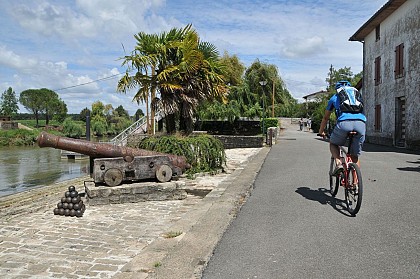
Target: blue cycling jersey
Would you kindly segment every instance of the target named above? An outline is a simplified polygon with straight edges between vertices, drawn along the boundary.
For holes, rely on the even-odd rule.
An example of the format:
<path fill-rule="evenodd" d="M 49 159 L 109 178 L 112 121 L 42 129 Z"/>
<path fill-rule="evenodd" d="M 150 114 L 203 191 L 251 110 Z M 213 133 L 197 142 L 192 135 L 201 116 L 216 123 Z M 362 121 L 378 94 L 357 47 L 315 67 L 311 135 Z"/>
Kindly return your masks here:
<path fill-rule="evenodd" d="M 360 121 L 366 122 L 366 116 L 362 113 L 351 113 L 341 112 L 340 109 L 340 100 L 337 95 L 338 94 L 334 94 L 330 99 L 328 102 L 327 106 L 327 110 L 329 111 L 333 111 L 335 109 L 336 114 L 337 118 L 337 122 L 348 120 L 362 120 Z"/>

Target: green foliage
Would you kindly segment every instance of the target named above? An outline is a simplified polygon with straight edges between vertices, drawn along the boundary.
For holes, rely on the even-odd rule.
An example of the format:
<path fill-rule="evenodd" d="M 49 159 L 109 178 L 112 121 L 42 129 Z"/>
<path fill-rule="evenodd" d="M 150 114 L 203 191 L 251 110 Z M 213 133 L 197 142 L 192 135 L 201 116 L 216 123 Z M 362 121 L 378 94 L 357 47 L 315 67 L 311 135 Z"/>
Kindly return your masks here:
<path fill-rule="evenodd" d="M 118 106 L 115 110 L 116 115 L 119 117 L 126 118 L 128 119 L 129 117 L 129 113 L 124 108 L 121 104 L 120 106 Z"/>
<path fill-rule="evenodd" d="M 263 134 L 265 134 L 266 133 L 268 128 L 273 127 L 278 127 L 279 123 L 278 124 L 278 119 L 276 118 L 265 118 L 260 120 L 262 121 L 261 122 L 264 120 L 264 129 Z M 261 129 L 262 127 L 262 123 L 261 124 Z"/>
<path fill-rule="evenodd" d="M 190 24 L 183 28 L 174 28 L 169 31 L 158 34 L 148 34 L 141 32 L 135 35 L 137 44 L 132 54 L 124 57 L 123 65 L 127 66 L 126 75 L 119 80 L 117 90 L 121 92 L 125 92 L 130 89 L 138 88 L 137 93 L 133 99 L 139 102 L 147 102 L 151 99 L 151 104 L 152 117 L 157 106 L 167 116 L 165 120 L 167 133 L 175 133 L 177 128 L 188 134 L 192 132 L 193 118 L 197 112 L 198 104 L 208 100 L 222 100 L 227 90 L 223 74 L 223 65 L 220 63 L 216 47 L 210 43 L 201 41 L 197 33 Z M 158 97 L 154 94 L 158 91 L 160 93 Z M 129 74 L 134 71 L 134 75 Z"/>
<path fill-rule="evenodd" d="M 354 87 L 359 82 L 363 75 L 363 73 L 361 72 L 357 74 L 354 75 L 352 71 L 351 72 L 351 67 L 347 67 L 341 68 L 337 70 L 331 65 L 327 76 L 326 81 L 328 84 L 327 91 L 330 92 L 335 92 L 335 85 L 338 81 L 342 80 L 346 80 L 349 81 Z"/>
<path fill-rule="evenodd" d="M 62 133 L 67 137 L 76 138 L 80 138 L 84 133 L 85 132 L 83 128 L 80 124 L 78 124 L 69 117 L 65 119 L 62 125 L 63 127 Z"/>
<path fill-rule="evenodd" d="M 0 130 L 0 146 L 18 146 L 33 145 L 36 141 L 37 136 L 39 135 L 39 131 L 34 130 L 34 131 L 25 130 L 21 129 L 15 129 L 13 130 Z"/>
<path fill-rule="evenodd" d="M 107 123 L 105 118 L 98 116 L 100 115 L 95 115 L 92 120 L 91 123 L 91 128 L 95 135 L 100 136 L 107 134 Z"/>
<path fill-rule="evenodd" d="M 235 73 L 233 70 L 227 71 L 227 80 L 235 80 L 234 85 L 230 84 L 229 91 L 226 102 L 201 103 L 198 116 L 203 120 L 215 120 L 226 119 L 233 121 L 241 117 L 252 118 L 258 117 L 261 118 L 265 115 L 272 115 L 273 105 L 273 96 L 274 98 L 274 116 L 293 117 L 297 110 L 297 102 L 287 90 L 283 81 L 279 75 L 276 66 L 263 63 L 257 60 L 246 71 L 244 77 L 241 76 L 241 82 L 237 81 L 239 72 Z M 240 62 L 234 57 L 229 57 L 226 52 L 222 59 L 230 68 Z M 260 81 L 267 81 L 265 86 L 260 85 Z M 243 70 L 239 65 L 239 70 L 243 72 Z"/>
<path fill-rule="evenodd" d="M 143 111 L 141 110 L 143 109 L 137 109 L 136 114 L 135 112 L 135 116 L 139 119 L 145 115 Z"/>
<path fill-rule="evenodd" d="M 27 110 L 32 112 L 38 124 L 39 116 L 41 114 L 45 114 L 46 118 L 46 125 L 49 125 L 49 121 L 55 114 L 59 114 L 59 119 L 64 119 L 67 112 L 67 107 L 65 103 L 59 98 L 57 93 L 51 90 L 44 88 L 39 89 L 29 89 L 24 91 L 20 93 L 19 101 Z"/>
<path fill-rule="evenodd" d="M 223 168 L 223 166 L 226 162 L 226 156 L 223 145 L 219 140 L 209 135 L 193 135 L 188 137 L 184 137 L 177 135 L 169 135 L 171 136 L 148 137 L 143 139 L 136 147 L 144 149 L 176 155 L 185 156 L 191 167 L 186 173 L 191 174 L 202 172 L 213 172 Z"/>
<path fill-rule="evenodd" d="M 128 118 L 122 117 L 113 117 L 113 122 L 111 126 L 115 131 L 115 133 L 118 133 L 124 130 L 129 127 L 132 123 Z"/>
<path fill-rule="evenodd" d="M 12 116 L 16 114 L 19 110 L 18 104 L 18 100 L 15 93 L 11 87 L 9 87 L 2 95 L 0 99 L 0 115 Z"/>
<path fill-rule="evenodd" d="M 244 65 L 239 59 L 236 55 L 230 56 L 229 56 L 228 52 L 225 51 L 223 56 L 222 56 L 220 60 L 221 62 L 224 66 L 224 74 L 226 83 L 230 86 L 236 86 L 240 85 L 243 81 L 243 75 L 245 70 L 245 66 Z"/>
<path fill-rule="evenodd" d="M 91 111 L 90 111 L 87 107 L 83 109 L 80 113 L 80 120 L 81 120 L 85 122 L 86 122 L 88 112 L 90 114 Z"/>

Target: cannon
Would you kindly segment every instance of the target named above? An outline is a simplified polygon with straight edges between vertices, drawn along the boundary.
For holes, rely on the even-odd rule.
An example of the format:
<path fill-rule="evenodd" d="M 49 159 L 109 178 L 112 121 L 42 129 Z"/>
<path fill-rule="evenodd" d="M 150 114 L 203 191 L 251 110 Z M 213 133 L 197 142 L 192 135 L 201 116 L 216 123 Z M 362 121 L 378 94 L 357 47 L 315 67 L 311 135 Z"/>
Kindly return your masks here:
<path fill-rule="evenodd" d="M 94 162 L 93 171 L 92 173 L 95 183 L 104 183 L 109 186 L 116 186 L 120 184 L 124 181 L 132 181 L 155 178 L 161 182 L 166 182 L 178 176 L 190 167 L 185 157 L 142 149 L 119 146 L 107 143 L 101 143 L 78 139 L 57 136 L 44 132 L 42 132 L 37 139 L 37 143 L 39 147 L 50 147 L 63 150 L 75 152 L 90 156 Z"/>

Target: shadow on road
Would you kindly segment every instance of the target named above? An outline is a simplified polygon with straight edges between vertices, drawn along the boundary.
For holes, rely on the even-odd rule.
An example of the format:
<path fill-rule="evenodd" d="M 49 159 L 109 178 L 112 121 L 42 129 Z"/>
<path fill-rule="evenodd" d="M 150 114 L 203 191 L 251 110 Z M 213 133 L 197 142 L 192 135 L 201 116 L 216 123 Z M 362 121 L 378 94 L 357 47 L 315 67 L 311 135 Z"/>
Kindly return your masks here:
<path fill-rule="evenodd" d="M 345 201 L 334 197 L 332 197 L 328 194 L 328 190 L 324 188 L 312 189 L 308 187 L 299 187 L 295 192 L 299 194 L 303 197 L 309 200 L 316 201 L 324 205 L 329 205 L 338 212 L 344 215 L 349 217 L 353 217 L 352 215 L 348 213 L 347 208 Z"/>

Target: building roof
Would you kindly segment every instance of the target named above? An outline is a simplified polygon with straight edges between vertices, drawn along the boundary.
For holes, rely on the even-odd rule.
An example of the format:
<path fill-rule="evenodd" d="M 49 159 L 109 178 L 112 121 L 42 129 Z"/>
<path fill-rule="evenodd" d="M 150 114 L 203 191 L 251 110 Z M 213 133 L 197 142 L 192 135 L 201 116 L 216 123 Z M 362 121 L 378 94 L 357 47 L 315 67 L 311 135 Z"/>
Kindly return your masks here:
<path fill-rule="evenodd" d="M 363 42 L 366 37 L 369 33 L 370 33 L 382 22 L 391 14 L 407 1 L 408 0 L 390 0 L 385 4 L 366 22 L 359 28 L 354 35 L 349 38 L 349 41 L 358 41 Z"/>
<path fill-rule="evenodd" d="M 302 97 L 303 99 L 307 100 L 308 98 L 311 99 L 309 98 L 314 98 L 318 96 L 328 95 L 328 92 L 324 90 L 323 90 L 313 93 L 307 95 Z"/>

